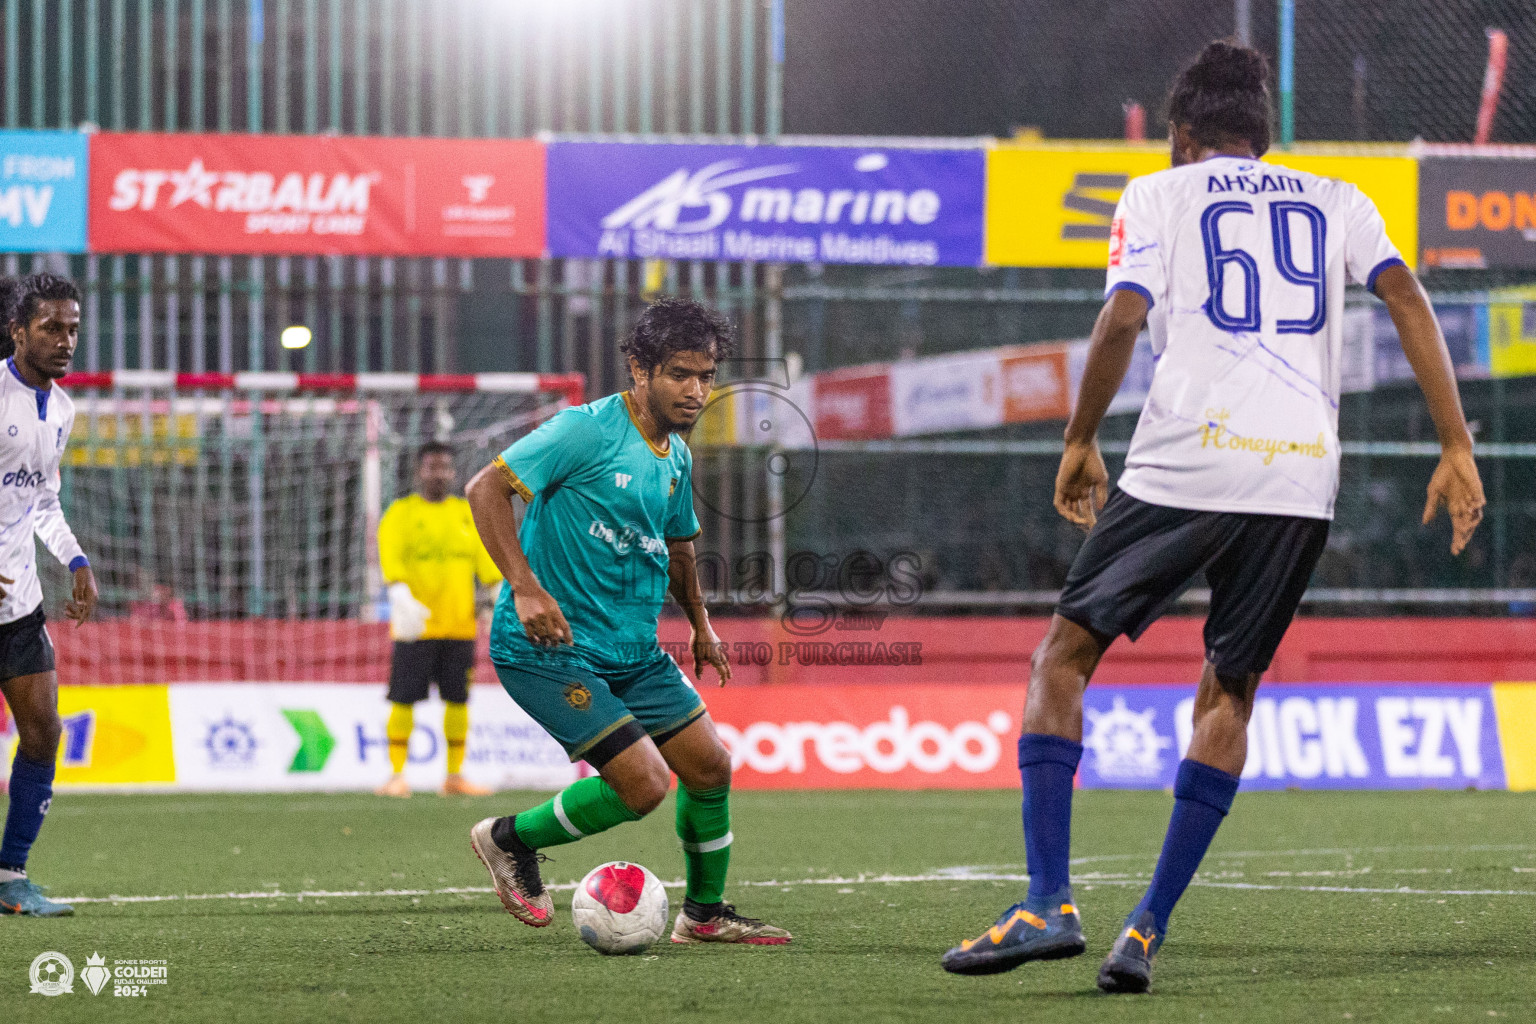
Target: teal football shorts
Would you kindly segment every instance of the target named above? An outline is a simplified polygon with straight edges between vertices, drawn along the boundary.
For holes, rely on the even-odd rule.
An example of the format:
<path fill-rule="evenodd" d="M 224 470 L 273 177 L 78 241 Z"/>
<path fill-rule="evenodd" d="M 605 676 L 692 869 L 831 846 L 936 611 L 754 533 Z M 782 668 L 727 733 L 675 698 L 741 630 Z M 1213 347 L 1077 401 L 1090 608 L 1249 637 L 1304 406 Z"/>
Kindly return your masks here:
<path fill-rule="evenodd" d="M 705 704 L 674 659 L 658 646 L 653 655 L 636 664 L 616 669 L 595 666 L 568 647 L 545 659 L 494 664 L 499 680 L 512 699 L 562 745 L 572 761 L 584 760 L 597 769 L 647 734 L 660 746 L 705 713 Z"/>

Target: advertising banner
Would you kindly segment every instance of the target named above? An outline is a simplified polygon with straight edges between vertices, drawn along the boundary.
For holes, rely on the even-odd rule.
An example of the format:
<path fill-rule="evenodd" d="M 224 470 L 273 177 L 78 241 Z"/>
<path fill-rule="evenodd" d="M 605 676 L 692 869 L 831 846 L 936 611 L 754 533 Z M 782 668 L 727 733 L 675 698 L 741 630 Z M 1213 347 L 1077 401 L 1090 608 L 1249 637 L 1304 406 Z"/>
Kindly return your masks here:
<path fill-rule="evenodd" d="M 909 150 L 890 148 L 693 145 L 568 142 L 549 145 L 549 250 L 554 256 L 892 265 L 978 265 L 982 254 L 984 156 L 980 150 Z"/>
<path fill-rule="evenodd" d="M 983 350 L 959 355 L 900 361 L 891 365 L 890 377 L 892 424 L 896 436 L 993 427 L 1003 423 L 1002 363 L 996 350 Z"/>
<path fill-rule="evenodd" d="M 217 791 L 286 791 L 373 790 L 391 773 L 384 728 L 390 707 L 380 686 L 314 683 L 310 684 L 178 684 L 170 687 L 170 716 L 175 738 L 176 785 L 178 789 Z M 561 788 L 577 778 L 577 767 L 568 761 L 562 749 L 496 686 L 472 686 L 464 776 L 491 788 Z M 440 786 L 446 771 L 441 702 L 435 699 L 417 704 L 405 775 L 413 786 L 428 789 Z"/>
<path fill-rule="evenodd" d="M 1169 167 L 1167 149 L 1093 148 L 1038 149 L 1005 147 L 990 150 L 987 156 L 987 216 L 985 258 L 988 264 L 1012 266 L 1105 268 L 1111 223 L 1118 199 L 1131 178 Z"/>
<path fill-rule="evenodd" d="M 1017 788 L 1016 746 L 1023 688 L 992 685 L 872 685 L 782 686 L 709 689 L 704 695 L 722 740 L 732 752 L 735 788 L 780 789 L 807 788 Z M 869 644 L 870 658 L 903 656 L 882 647 L 901 646 Z"/>
<path fill-rule="evenodd" d="M 1464 379 L 1486 378 L 1490 373 L 1491 313 L 1495 306 L 1470 303 L 1436 303 L 1433 307 L 1436 319 L 1440 325 L 1457 377 Z M 1374 358 L 1372 385 L 1413 379 L 1413 374 L 1396 328 L 1385 306 L 1379 303 L 1360 311 L 1370 316 Z M 1501 369 L 1512 360 L 1518 364 L 1521 358 L 1510 347 L 1521 339 L 1517 324 L 1514 333 L 1504 331 L 1501 335 Z M 1529 333 L 1532 352 L 1536 354 L 1536 328 Z M 1499 325 L 1505 329 L 1512 325 L 1507 317 Z M 1532 369 L 1522 372 L 1536 372 L 1536 360 L 1532 360 Z M 1520 300 L 1516 295 L 1515 308 L 1520 309 Z M 1527 289 L 1528 293 L 1536 297 L 1536 290 Z"/>
<path fill-rule="evenodd" d="M 1170 159 L 1164 147 L 1002 147 L 987 152 L 987 214 L 985 259 L 988 264 L 1012 266 L 1102 268 L 1106 264 L 1111 220 L 1120 195 L 1131 178 L 1168 168 Z M 1385 220 L 1389 235 L 1410 266 L 1418 255 L 1418 162 L 1407 157 L 1333 156 L 1271 152 L 1265 162 L 1352 182 L 1375 201 Z"/>
<path fill-rule="evenodd" d="M 1269 684 L 1261 688 L 1248 729 L 1248 759 L 1241 776 L 1244 789 L 1333 789 L 1506 788 L 1500 741 L 1500 725 L 1489 686 L 1411 684 L 1342 686 Z M 1085 788 L 1161 788 L 1173 786 L 1178 764 L 1191 740 L 1195 688 L 1191 686 L 1091 687 L 1085 692 L 1083 756 L 1078 783 Z"/>
<path fill-rule="evenodd" d="M 1023 694 L 1017 686 L 910 685 L 792 686 L 710 691 L 705 695 L 724 742 L 732 750 L 737 788 L 1014 788 L 1018 784 L 1013 752 Z M 1268 684 L 1261 690 L 1249 728 L 1249 756 L 1242 775 L 1243 789 L 1307 789 L 1536 788 L 1536 684 L 1446 685 L 1431 684 L 1309 685 Z M 1077 784 L 1084 788 L 1169 789 L 1191 738 L 1194 686 L 1090 686 L 1085 697 L 1084 748 Z"/>
<path fill-rule="evenodd" d="M 1536 287 L 1530 285 L 1492 290 L 1486 307 L 1488 360 L 1492 376 L 1506 377 L 1536 374 Z"/>
<path fill-rule="evenodd" d="M 127 685 L 110 687 L 66 686 L 59 687 L 59 710 L 63 724 L 56 777 L 56 786 L 168 785 L 176 780 L 168 701 L 168 687 L 161 685 Z"/>
<path fill-rule="evenodd" d="M 1420 214 L 1423 261 L 1427 267 L 1464 268 L 1536 268 L 1536 161 L 1521 158 L 1468 156 L 1464 157 L 1423 157 L 1420 162 Z"/>
<path fill-rule="evenodd" d="M 1070 413 L 1071 391 L 1067 345 L 1016 346 L 897 362 L 890 366 L 892 428 L 896 436 L 994 427 L 1003 424 L 1064 418 Z"/>
<path fill-rule="evenodd" d="M 55 784 L 60 787 L 169 786 L 176 780 L 168 691 L 166 685 L 60 686 L 58 702 L 62 725 Z M 0 707 L 0 756 L 9 766 L 17 739 L 15 724 L 7 709 Z"/>
<path fill-rule="evenodd" d="M 813 381 L 812 394 L 815 435 L 818 440 L 864 440 L 888 438 L 892 435 L 890 368 L 888 364 L 875 364 L 817 374 Z"/>
<path fill-rule="evenodd" d="M 86 250 L 87 135 L 71 132 L 0 131 L 0 252 L 82 252 Z"/>
<path fill-rule="evenodd" d="M 120 133 L 91 135 L 90 246 L 95 252 L 169 252 L 223 254 L 308 254 L 527 257 L 542 255 L 544 247 L 544 159 L 542 143 L 522 140 Z"/>
<path fill-rule="evenodd" d="M 61 686 L 62 737 L 57 781 L 61 788 L 137 787 L 205 791 L 368 791 L 387 778 L 386 699 L 377 687 L 330 683 L 169 685 Z M 1014 751 L 1024 688 L 997 684 L 855 684 L 737 686 L 703 693 L 733 761 L 736 788 L 1017 788 Z M 1536 683 L 1276 684 L 1262 687 L 1249 727 L 1243 789 L 1389 789 L 1458 788 L 1536 790 Z M 1079 787 L 1166 790 L 1191 741 L 1194 686 L 1098 685 L 1086 690 Z M 496 686 L 473 686 L 465 776 L 491 788 L 559 789 L 576 779 L 582 770 Z M 778 654 L 890 666 L 913 663 L 918 645 L 894 640 L 818 641 L 784 642 Z M 406 771 L 414 787 L 440 786 L 445 768 L 441 702 L 418 704 Z M 0 754 L 14 748 L 14 730 L 0 734 Z"/>
<path fill-rule="evenodd" d="M 1003 351 L 1001 358 L 1001 371 L 1004 423 L 1017 423 L 1068 418 L 1075 397 L 1069 362 L 1070 346 L 1034 345 Z"/>

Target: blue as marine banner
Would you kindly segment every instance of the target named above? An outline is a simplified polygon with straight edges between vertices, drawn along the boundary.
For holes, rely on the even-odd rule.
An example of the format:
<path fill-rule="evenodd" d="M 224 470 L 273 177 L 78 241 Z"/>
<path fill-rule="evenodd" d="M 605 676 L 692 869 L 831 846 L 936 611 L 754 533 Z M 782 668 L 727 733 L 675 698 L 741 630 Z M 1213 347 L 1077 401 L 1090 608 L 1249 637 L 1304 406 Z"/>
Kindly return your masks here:
<path fill-rule="evenodd" d="M 548 237 L 551 256 L 576 257 L 901 265 L 979 265 L 982 255 L 985 162 L 981 150 L 921 150 L 843 147 L 801 147 L 570 142 L 548 146 Z"/>
<path fill-rule="evenodd" d="M 1318 788 L 1333 789 L 1505 788 L 1505 773 L 1491 688 L 1484 685 L 1267 685 L 1261 686 L 1248 731 L 1248 758 L 1242 774 L 1242 789 Z M 1195 688 L 1190 686 L 1090 686 L 1085 695 L 1083 752 L 1078 783 L 1084 788 L 1165 788 L 1174 785 L 1177 764 L 1190 744 Z"/>
<path fill-rule="evenodd" d="M 87 136 L 81 133 L 0 131 L 0 252 L 85 252 L 86 246 L 87 168 Z"/>

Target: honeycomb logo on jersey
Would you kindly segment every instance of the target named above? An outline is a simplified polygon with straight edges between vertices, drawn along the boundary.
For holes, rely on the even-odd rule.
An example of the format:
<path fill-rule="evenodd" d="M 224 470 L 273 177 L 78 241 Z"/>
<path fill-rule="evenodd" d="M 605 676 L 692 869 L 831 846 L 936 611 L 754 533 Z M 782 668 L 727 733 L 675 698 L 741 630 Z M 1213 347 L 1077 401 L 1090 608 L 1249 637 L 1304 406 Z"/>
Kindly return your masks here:
<path fill-rule="evenodd" d="M 1319 459 L 1327 458 L 1328 452 L 1325 436 L 1319 432 L 1315 442 L 1280 439 L 1241 435 L 1230 430 L 1227 424 L 1231 414 L 1227 409 L 1206 409 L 1207 422 L 1199 426 L 1202 450 L 1208 444 L 1213 448 L 1254 453 L 1260 457 L 1263 465 L 1270 466 L 1278 455 L 1294 455 Z"/>
<path fill-rule="evenodd" d="M 40 471 L 30 471 L 25 466 L 20 469 L 7 472 L 0 478 L 0 485 L 21 488 L 34 488 L 42 485 L 47 477 Z"/>
<path fill-rule="evenodd" d="M 695 259 L 919 265 L 975 265 L 980 262 L 984 160 L 980 150 L 925 150 L 822 147 L 639 145 L 613 143 L 557 143 L 549 146 L 550 250 L 556 256 L 609 258 Z"/>

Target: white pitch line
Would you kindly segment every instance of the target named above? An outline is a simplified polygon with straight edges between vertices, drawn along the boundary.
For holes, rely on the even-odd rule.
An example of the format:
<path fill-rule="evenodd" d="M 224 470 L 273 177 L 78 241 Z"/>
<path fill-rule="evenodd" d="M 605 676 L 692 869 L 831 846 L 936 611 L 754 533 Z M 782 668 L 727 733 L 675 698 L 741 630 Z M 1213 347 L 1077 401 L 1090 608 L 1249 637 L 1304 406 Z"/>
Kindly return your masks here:
<path fill-rule="evenodd" d="M 281 899 L 317 899 L 379 897 L 416 897 L 442 895 L 479 895 L 493 893 L 490 887 L 445 887 L 432 889 L 257 891 L 241 892 L 64 898 L 62 902 L 84 904 L 123 904 L 230 900 L 239 901 Z M 1015 873 L 966 873 L 951 872 L 907 875 L 886 874 L 736 882 L 739 887 L 783 888 L 830 885 L 931 883 L 938 882 L 1028 882 L 1028 875 Z M 1462 896 L 1536 896 L 1536 890 L 1450 889 L 1445 890 L 1396 887 L 1301 886 L 1242 882 L 1205 881 L 1197 879 L 1191 883 L 1195 887 L 1263 891 L 1385 895 Z M 1146 879 L 1085 878 L 1078 880 L 1085 885 L 1144 886 Z M 577 882 L 547 884 L 550 891 L 571 891 Z M 681 888 L 685 884 L 681 879 L 662 883 L 669 888 Z"/>
<path fill-rule="evenodd" d="M 1244 858 L 1355 855 L 1365 853 L 1383 854 L 1429 852 L 1504 852 L 1536 850 L 1536 844 L 1485 844 L 1468 846 L 1446 845 L 1418 845 L 1362 847 L 1309 848 L 1284 850 L 1236 851 L 1215 851 L 1208 854 L 1210 858 L 1220 860 Z M 1157 850 L 1152 850 L 1145 853 L 1088 856 L 1072 858 L 1070 863 L 1074 865 L 1109 861 L 1143 859 L 1156 860 Z"/>

